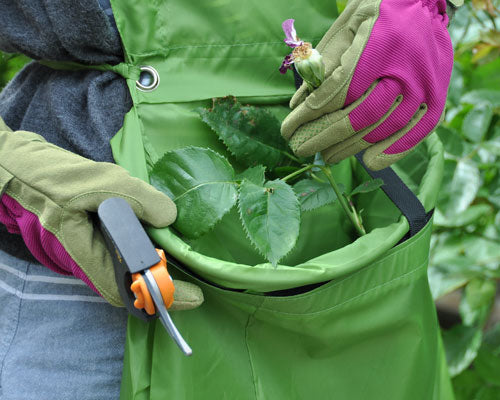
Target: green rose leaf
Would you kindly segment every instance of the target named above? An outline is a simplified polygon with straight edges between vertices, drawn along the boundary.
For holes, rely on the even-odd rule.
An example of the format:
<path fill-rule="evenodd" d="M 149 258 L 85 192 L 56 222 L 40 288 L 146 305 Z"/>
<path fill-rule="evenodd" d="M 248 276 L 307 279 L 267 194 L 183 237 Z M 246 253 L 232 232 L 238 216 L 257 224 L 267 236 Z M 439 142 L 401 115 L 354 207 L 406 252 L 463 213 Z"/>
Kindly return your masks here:
<path fill-rule="evenodd" d="M 280 133 L 280 121 L 266 110 L 250 106 L 242 106 L 232 96 L 219 99 L 215 99 L 212 109 L 201 108 L 197 110 L 204 122 L 209 125 L 237 160 L 248 166 L 254 166 L 260 164 L 272 169 L 278 165 L 283 159 L 283 151 L 287 150 L 287 146 Z"/>
<path fill-rule="evenodd" d="M 377 178 L 376 179 L 370 180 L 363 183 L 356 187 L 349 195 L 351 197 L 357 194 L 362 193 L 366 193 L 377 190 L 379 188 L 384 185 L 383 179 Z"/>
<path fill-rule="evenodd" d="M 320 182 L 310 179 L 305 179 L 296 183 L 293 188 L 300 202 L 302 211 L 308 211 L 333 203 L 338 199 L 331 185 L 327 182 Z M 339 184 L 338 185 L 341 191 L 345 191 L 343 185 Z"/>
<path fill-rule="evenodd" d="M 461 102 L 470 104 L 474 105 L 480 103 L 486 102 L 490 104 L 496 108 L 500 107 L 500 91 L 498 90 L 478 89 L 480 90 L 474 90 L 469 92 L 465 94 L 461 97 Z"/>
<path fill-rule="evenodd" d="M 485 204 L 478 204 L 476 205 L 472 205 L 462 212 L 453 217 L 447 218 L 438 210 L 436 210 L 434 221 L 434 225 L 451 228 L 462 227 L 474 223 L 478 222 L 480 218 L 491 213 L 492 211 L 492 206 Z"/>
<path fill-rule="evenodd" d="M 484 142 L 483 143 L 484 148 L 492 154 L 496 156 L 500 156 L 500 136 L 495 136 L 492 140 Z M 500 126 L 496 127 L 495 132 L 497 131 L 500 132 Z"/>
<path fill-rule="evenodd" d="M 226 159 L 213 150 L 194 147 L 189 147 L 184 149 L 168 152 L 153 166 L 150 176 L 150 181 L 152 185 L 172 198 L 178 208 L 177 218 L 173 226 L 188 238 L 196 238 L 206 233 L 233 207 L 237 200 L 237 185 L 233 168 Z"/>
<path fill-rule="evenodd" d="M 449 330 L 446 330 L 442 332 L 448 366 L 450 375 L 453 377 L 459 374 L 467 368 L 474 360 L 481 345 L 482 335 L 482 330 L 477 327 L 470 327 L 462 325 L 457 325 Z"/>
<path fill-rule="evenodd" d="M 250 240 L 261 253 L 275 266 L 295 245 L 299 234 L 300 222 L 300 204 L 292 188 L 281 180 L 268 181 L 263 185 L 257 185 L 245 179 L 240 186 L 238 206 L 241 219 L 245 230 Z"/>
<path fill-rule="evenodd" d="M 465 146 L 466 144 L 459 132 L 454 129 L 445 127 L 441 125 L 436 129 L 436 133 L 437 133 L 447 153 L 457 157 L 462 157 L 469 149 Z"/>
<path fill-rule="evenodd" d="M 462 299 L 459 309 L 464 325 L 471 326 L 475 324 L 482 324 L 487 317 L 490 308 L 495 296 L 496 290 L 496 281 L 488 279 L 475 278 L 468 283 L 465 289 L 465 293 Z"/>
<path fill-rule="evenodd" d="M 453 379 L 453 389 L 455 396 L 455 400 L 465 400 L 478 399 L 477 395 L 484 387 L 485 383 L 478 374 L 475 370 L 468 369 L 470 370 L 465 370 Z"/>
<path fill-rule="evenodd" d="M 500 323 L 497 323 L 494 327 L 485 334 L 485 338 L 482 344 L 474 364 L 474 368 L 477 372 L 484 380 L 493 385 L 500 386 Z M 500 387 L 496 389 L 500 391 Z"/>
<path fill-rule="evenodd" d="M 500 388 L 498 387 L 484 386 L 478 391 L 474 400 L 498 400 Z"/>
<path fill-rule="evenodd" d="M 468 272 L 457 271 L 446 265 L 438 265 L 434 266 L 430 266 L 428 270 L 428 275 L 431 292 L 434 300 L 435 300 L 465 285 L 470 279 Z"/>
<path fill-rule="evenodd" d="M 251 182 L 257 185 L 263 185 L 265 181 L 265 167 L 261 165 L 260 165 L 253 167 L 249 168 L 236 176 L 237 180 L 242 180 L 246 179 Z"/>
<path fill-rule="evenodd" d="M 488 200 L 499 208 L 500 208 L 500 187 L 494 189 L 492 193 L 488 195 Z"/>
<path fill-rule="evenodd" d="M 448 218 L 453 217 L 467 209 L 474 200 L 482 184 L 481 176 L 477 165 L 469 159 L 463 159 L 457 162 L 450 160 L 446 160 L 445 163 L 443 186 L 440 191 L 438 206 L 442 213 Z"/>
<path fill-rule="evenodd" d="M 478 143 L 482 141 L 486 133 L 487 132 L 493 116 L 493 109 L 490 103 L 482 102 L 468 112 L 464 119 L 462 127 L 462 133 L 469 139 L 474 142 Z"/>

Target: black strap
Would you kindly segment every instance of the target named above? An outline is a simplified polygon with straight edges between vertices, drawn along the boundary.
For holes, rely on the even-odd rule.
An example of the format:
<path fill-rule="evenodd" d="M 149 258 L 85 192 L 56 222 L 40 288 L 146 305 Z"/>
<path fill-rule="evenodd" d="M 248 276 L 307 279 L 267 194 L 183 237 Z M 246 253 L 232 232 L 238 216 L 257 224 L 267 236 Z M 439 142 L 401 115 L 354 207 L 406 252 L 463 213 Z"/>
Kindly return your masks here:
<path fill-rule="evenodd" d="M 409 232 L 404 239 L 405 240 L 415 235 L 425 226 L 432 216 L 432 212 L 427 214 L 422 204 L 418 198 L 390 167 L 384 169 L 379 171 L 372 171 L 366 166 L 362 159 L 363 151 L 355 155 L 357 159 L 373 179 L 379 178 L 383 180 L 384 184 L 381 188 L 389 198 L 403 214 L 408 221 L 410 228 Z M 302 79 L 294 68 L 295 87 L 298 89 L 302 83 Z"/>
<path fill-rule="evenodd" d="M 374 179 L 379 178 L 383 180 L 384 184 L 381 188 L 389 198 L 397 207 L 408 220 L 410 228 L 409 237 L 416 235 L 428 222 L 432 213 L 428 215 L 419 199 L 390 167 L 377 171 L 370 170 L 365 164 L 362 159 L 363 151 L 355 155 L 357 159 L 362 165 L 370 176 Z"/>

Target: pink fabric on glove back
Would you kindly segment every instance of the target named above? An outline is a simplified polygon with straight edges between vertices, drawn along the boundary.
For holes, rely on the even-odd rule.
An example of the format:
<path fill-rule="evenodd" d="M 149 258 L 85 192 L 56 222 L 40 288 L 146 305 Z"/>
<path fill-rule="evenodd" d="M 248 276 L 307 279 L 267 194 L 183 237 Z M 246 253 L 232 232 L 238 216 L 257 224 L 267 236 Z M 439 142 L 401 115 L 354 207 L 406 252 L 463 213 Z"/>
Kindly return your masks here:
<path fill-rule="evenodd" d="M 446 0 L 382 0 L 380 7 L 380 14 L 375 23 L 369 39 L 357 65 L 347 93 L 345 107 L 361 97 L 367 92 L 374 82 L 378 82 L 375 88 L 365 100 L 348 115 L 353 128 L 357 132 L 375 123 L 387 113 L 398 97 L 402 94 L 402 101 L 390 115 L 376 128 L 362 138 L 369 143 L 375 143 L 385 139 L 409 124 L 411 119 L 419 110 L 425 113 L 415 126 L 383 152 L 387 154 L 395 154 L 404 152 L 412 148 L 436 127 L 444 110 L 449 82 L 453 65 L 453 49 L 447 29 Z"/>
<path fill-rule="evenodd" d="M 0 223 L 4 224 L 10 233 L 21 234 L 26 245 L 35 258 L 42 264 L 57 273 L 65 275 L 72 275 L 82 280 L 96 293 L 100 294 L 96 288 L 82 270 L 71 257 L 58 240 L 56 236 L 42 226 L 37 216 L 33 213 L 25 209 L 14 199 L 5 193 L 0 199 Z"/>

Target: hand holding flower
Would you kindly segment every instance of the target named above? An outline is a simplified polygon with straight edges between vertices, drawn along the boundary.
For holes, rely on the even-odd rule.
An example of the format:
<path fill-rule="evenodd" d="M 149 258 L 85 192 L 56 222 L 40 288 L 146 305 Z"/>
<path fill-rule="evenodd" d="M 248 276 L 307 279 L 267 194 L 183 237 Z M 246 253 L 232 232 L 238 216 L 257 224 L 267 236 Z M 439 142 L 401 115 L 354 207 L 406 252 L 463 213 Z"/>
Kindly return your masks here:
<path fill-rule="evenodd" d="M 286 36 L 285 41 L 286 44 L 293 49 L 292 53 L 285 57 L 280 68 L 280 72 L 283 74 L 294 65 L 298 73 L 308 85 L 311 90 L 320 86 L 325 77 L 325 67 L 321 55 L 316 49 L 312 48 L 312 44 L 299 39 L 296 32 L 293 19 L 288 19 L 283 22 L 282 26 Z"/>

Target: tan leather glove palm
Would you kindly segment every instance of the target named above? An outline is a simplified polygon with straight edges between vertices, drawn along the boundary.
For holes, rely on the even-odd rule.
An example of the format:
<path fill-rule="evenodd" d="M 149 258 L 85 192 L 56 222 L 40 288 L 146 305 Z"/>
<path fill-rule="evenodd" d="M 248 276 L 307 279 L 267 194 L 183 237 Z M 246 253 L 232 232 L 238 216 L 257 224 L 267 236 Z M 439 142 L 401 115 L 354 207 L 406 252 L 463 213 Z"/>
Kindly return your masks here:
<path fill-rule="evenodd" d="M 131 176 L 122 168 L 114 164 L 91 161 L 48 143 L 39 135 L 29 132 L 13 132 L 0 120 L 0 219 L 11 232 L 22 234 L 29 249 L 41 263 L 58 272 L 78 276 L 98 292 L 113 305 L 123 305 L 115 283 L 112 260 L 99 229 L 94 227 L 92 216 L 102 201 L 110 197 L 121 197 L 129 203 L 136 214 L 144 223 L 160 228 L 170 225 L 176 218 L 176 206 L 171 200 L 148 184 Z M 204 300 L 201 291 L 197 286 L 183 282 L 176 285 L 176 306 L 184 309 L 198 306 Z"/>

